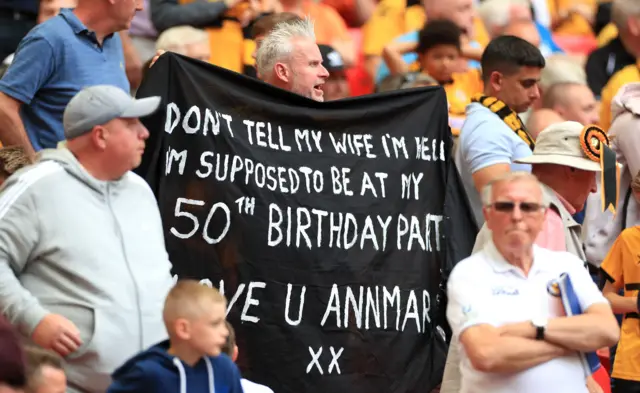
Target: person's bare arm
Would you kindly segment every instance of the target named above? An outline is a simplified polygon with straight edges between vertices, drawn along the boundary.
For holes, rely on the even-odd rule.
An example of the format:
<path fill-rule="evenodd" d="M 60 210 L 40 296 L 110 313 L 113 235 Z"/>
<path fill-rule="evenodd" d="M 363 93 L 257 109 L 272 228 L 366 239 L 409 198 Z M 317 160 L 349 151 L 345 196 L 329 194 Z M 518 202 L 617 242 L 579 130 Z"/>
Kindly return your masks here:
<path fill-rule="evenodd" d="M 125 66 L 126 74 L 132 89 L 137 89 L 141 83 L 142 77 L 142 61 L 134 46 L 129 34 L 125 31 L 121 31 L 120 35 L 122 43 L 125 61 Z"/>
<path fill-rule="evenodd" d="M 350 67 L 355 64 L 356 60 L 356 51 L 355 46 L 353 40 L 349 39 L 340 39 L 334 41 L 331 45 L 342 57 L 345 67 Z"/>
<path fill-rule="evenodd" d="M 589 352 L 614 345 L 619 340 L 619 327 L 609 305 L 600 302 L 589 307 L 584 314 L 568 317 L 562 317 L 550 319 L 545 330 L 545 341 L 574 351 Z M 535 329 L 530 321 L 521 323 L 509 324 L 501 327 L 500 332 L 502 336 L 526 338 L 535 338 Z"/>
<path fill-rule="evenodd" d="M 198 28 L 202 28 L 207 27 L 218 21 L 223 14 L 230 8 L 244 0 L 201 1 L 197 1 L 186 4 L 179 4 L 178 0 L 150 0 L 150 11 L 153 24 L 160 33 L 172 27 L 184 25 L 189 25 Z"/>
<path fill-rule="evenodd" d="M 4 146 L 21 146 L 25 149 L 25 153 L 29 155 L 31 158 L 35 158 L 35 152 L 30 142 L 20 115 L 21 102 L 1 92 L 0 93 L 0 140 Z"/>
<path fill-rule="evenodd" d="M 499 329 L 489 325 L 477 325 L 466 329 L 460 336 L 460 340 L 473 367 L 481 372 L 502 373 L 513 373 L 522 371 L 559 357 L 566 356 L 569 352 L 566 348 L 544 341 L 540 341 L 524 338 L 501 335 Z"/>
<path fill-rule="evenodd" d="M 480 195 L 484 186 L 494 179 L 510 171 L 510 165 L 506 163 L 500 163 L 483 168 L 473 173 L 472 176 L 476 190 Z"/>
<path fill-rule="evenodd" d="M 417 43 L 413 42 L 392 42 L 383 48 L 382 56 L 389 70 L 391 75 L 403 74 L 409 71 L 409 65 L 404 61 L 403 56 L 404 54 L 416 51 Z"/>
<path fill-rule="evenodd" d="M 603 294 L 608 301 L 611 305 L 613 312 L 617 314 L 622 314 L 632 312 L 638 312 L 637 297 L 626 297 L 618 295 L 618 288 L 616 288 L 614 283 L 607 281 L 603 289 Z"/>

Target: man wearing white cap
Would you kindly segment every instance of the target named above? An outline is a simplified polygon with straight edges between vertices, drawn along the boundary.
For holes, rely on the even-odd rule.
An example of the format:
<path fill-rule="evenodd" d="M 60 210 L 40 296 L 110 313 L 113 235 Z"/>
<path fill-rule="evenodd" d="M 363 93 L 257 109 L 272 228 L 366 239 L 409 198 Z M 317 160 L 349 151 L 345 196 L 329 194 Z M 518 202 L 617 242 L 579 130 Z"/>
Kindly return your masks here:
<path fill-rule="evenodd" d="M 158 96 L 135 101 L 125 91 L 113 86 L 98 85 L 81 90 L 69 103 L 64 113 L 65 146 L 43 151 L 39 162 L 17 172 L 7 180 L 0 196 L 0 309 L 22 334 L 41 347 L 53 350 L 65 357 L 68 392 L 105 392 L 111 381 L 111 373 L 128 358 L 152 344 L 167 338 L 162 322 L 162 304 L 173 284 L 160 216 L 154 195 L 146 183 L 130 170 L 139 165 L 149 132 L 137 118 L 155 113 L 161 102 Z"/>
<path fill-rule="evenodd" d="M 594 137 L 605 139 L 605 133 L 596 127 L 585 127 L 580 123 L 568 121 L 554 124 L 548 127 L 538 135 L 533 154 L 525 158 L 517 159 L 516 162 L 532 165 L 532 173 L 540 181 L 545 203 L 549 208 L 545 211 L 543 225 L 535 241 L 535 245 L 556 251 L 566 251 L 576 256 L 582 261 L 586 261 L 582 240 L 581 227 L 572 217 L 576 211 L 581 211 L 590 193 L 596 191 L 596 173 L 601 171 L 600 161 L 593 156 L 582 141 Z M 456 341 L 452 340 L 443 383 L 444 392 L 458 392 L 459 389 L 450 390 L 449 386 L 459 386 L 460 380 L 458 345 Z M 491 232 L 485 223 L 476 239 L 473 254 L 482 251 L 491 240 Z M 598 391 L 592 379 L 589 379 L 590 391 Z M 482 196 L 486 199 L 487 195 Z"/>

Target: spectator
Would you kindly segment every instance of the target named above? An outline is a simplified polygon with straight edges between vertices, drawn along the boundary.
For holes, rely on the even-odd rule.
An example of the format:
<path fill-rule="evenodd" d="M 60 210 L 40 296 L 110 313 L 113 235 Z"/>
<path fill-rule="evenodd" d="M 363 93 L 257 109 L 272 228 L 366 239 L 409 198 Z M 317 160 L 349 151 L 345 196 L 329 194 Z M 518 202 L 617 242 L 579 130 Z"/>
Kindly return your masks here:
<path fill-rule="evenodd" d="M 455 160 L 479 227 L 484 222 L 480 197 L 481 190 L 488 182 L 510 170 L 530 170 L 528 165 L 514 163 L 514 160 L 530 155 L 533 148 L 533 141 L 518 114 L 526 111 L 540 96 L 538 85 L 545 61 L 539 50 L 528 42 L 514 36 L 503 36 L 495 39 L 489 44 L 482 57 L 482 72 L 484 84 L 484 97 L 476 97 L 466 110 L 466 120 L 462 128 L 455 156 Z"/>
<path fill-rule="evenodd" d="M 640 57 L 640 3 L 636 0 L 614 0 L 612 3 L 612 22 L 621 33 L 607 44 L 602 47 L 597 49 L 590 54 L 586 64 L 586 68 L 589 86 L 595 96 L 599 98 L 603 89 L 607 84 L 614 74 L 624 69 L 625 67 L 635 65 L 636 59 Z"/>
<path fill-rule="evenodd" d="M 428 22 L 420 33 L 420 37 L 417 45 L 412 43 L 393 43 L 384 48 L 383 57 L 392 75 L 409 73 L 409 66 L 401 56 L 408 51 L 419 53 L 420 73 L 426 74 L 434 78 L 444 88 L 447 98 L 449 109 L 449 123 L 453 135 L 457 138 L 465 118 L 465 109 L 474 95 L 482 92 L 483 88 L 479 73 L 475 70 L 462 73 L 455 72 L 461 55 L 461 46 L 462 30 L 454 23 L 448 20 L 433 20 Z"/>
<path fill-rule="evenodd" d="M 532 172 L 541 183 L 544 200 L 551 203 L 544 216 L 544 224 L 535 241 L 537 246 L 556 251 L 566 251 L 585 261 L 580 225 L 571 217 L 577 211 L 581 211 L 590 192 L 595 192 L 595 174 L 600 171 L 600 164 L 589 159 L 581 146 L 582 133 L 584 128 L 579 122 L 562 122 L 550 126 L 539 135 L 533 154 L 518 161 L 532 164 Z M 453 340 L 450 347 L 446 367 L 442 393 L 458 392 L 460 384 L 459 357 L 457 341 Z M 474 254 L 481 251 L 492 238 L 486 222 L 477 237 L 473 252 Z M 597 385 L 593 378 L 588 378 L 587 385 Z"/>
<path fill-rule="evenodd" d="M 5 318 L 0 315 L 0 393 L 21 393 L 27 384 L 26 369 L 26 361 L 24 352 L 19 335 L 15 329 Z"/>
<path fill-rule="evenodd" d="M 135 101 L 123 90 L 113 86 L 98 85 L 84 89 L 71 100 L 64 114 L 66 142 L 64 147 L 44 151 L 36 164 L 8 179 L 0 196 L 2 211 L 0 222 L 0 308 L 21 333 L 42 348 L 53 350 L 65 357 L 69 389 L 74 392 L 104 392 L 110 383 L 110 375 L 123 361 L 145 347 L 166 337 L 166 332 L 161 325 L 161 303 L 173 284 L 157 203 L 148 185 L 130 170 L 139 165 L 148 133 L 137 118 L 151 114 L 159 107 L 159 96 Z"/>
<path fill-rule="evenodd" d="M 65 9 L 58 16 L 47 21 L 31 31 L 22 41 L 13 62 L 0 82 L 0 139 L 4 145 L 21 145 L 30 156 L 44 148 L 54 148 L 64 137 L 62 115 L 68 102 L 82 87 L 99 84 L 113 84 L 129 92 L 130 86 L 126 76 L 122 43 L 116 32 L 127 29 L 136 11 L 140 9 L 140 0 L 114 3 L 107 0 L 79 0 L 77 6 L 73 11 Z"/>
<path fill-rule="evenodd" d="M 182 26 L 169 29 L 163 32 L 158 39 L 156 43 L 156 49 L 159 51 L 169 51 L 197 59 L 203 61 L 208 62 L 210 57 L 209 36 L 205 31 L 187 26 Z"/>
<path fill-rule="evenodd" d="M 226 320 L 226 326 L 229 333 L 227 339 L 226 345 L 222 348 L 222 352 L 228 355 L 232 360 L 232 361 L 236 362 L 239 352 L 238 347 L 236 343 L 235 332 L 233 326 Z M 273 390 L 266 386 L 255 383 L 242 377 L 241 382 L 244 393 L 273 393 Z"/>
<path fill-rule="evenodd" d="M 477 11 L 483 22 L 491 38 L 495 38 L 501 35 L 511 35 L 506 29 L 513 23 L 517 24 L 522 21 L 529 21 L 533 22 L 538 34 L 534 35 L 530 33 L 533 37 L 538 37 L 533 41 L 540 41 L 539 45 L 537 45 L 526 38 L 515 34 L 539 47 L 542 54 L 546 57 L 554 53 L 562 53 L 561 49 L 553 40 L 552 35 L 548 28 L 533 19 L 529 0 L 485 0 L 480 3 Z"/>
<path fill-rule="evenodd" d="M 324 93 L 322 88 L 329 75 L 326 69 L 322 64 L 322 56 L 315 40 L 315 36 L 312 23 L 308 18 L 299 22 L 282 23 L 276 26 L 263 40 L 257 52 L 257 70 L 259 78 L 267 83 L 317 101 L 324 101 Z"/>
<path fill-rule="evenodd" d="M 166 298 L 163 315 L 166 328 L 169 333 L 169 339 L 158 344 L 130 359 L 114 373 L 114 381 L 106 393 L 144 392 L 153 393 L 181 392 L 210 392 L 243 393 L 240 372 L 229 356 L 222 351 L 229 334 L 225 322 L 226 299 L 217 289 L 202 285 L 193 280 L 181 280 L 173 287 Z"/>
<path fill-rule="evenodd" d="M 544 108 L 533 111 L 527 120 L 526 125 L 527 130 L 533 139 L 536 140 L 538 136 L 543 130 L 552 125 L 561 122 L 565 120 L 556 112 L 550 109 L 542 109 Z"/>
<path fill-rule="evenodd" d="M 65 393 L 67 388 L 66 376 L 64 370 L 64 363 L 60 356 L 53 352 L 32 346 L 26 347 L 27 369 L 28 385 L 26 393 Z"/>
<path fill-rule="evenodd" d="M 321 87 L 323 92 L 324 99 L 328 101 L 336 100 L 346 98 L 350 96 L 350 89 L 345 70 L 345 64 L 339 52 L 327 45 L 318 45 L 322 56 L 322 64 L 329 74 L 325 82 Z"/>
<path fill-rule="evenodd" d="M 119 32 L 123 47 L 124 53 L 126 75 L 133 89 L 137 89 L 141 81 L 142 75 L 142 62 L 136 48 L 127 31 L 124 30 Z M 40 3 L 40 13 L 38 19 L 38 23 L 42 23 L 58 15 L 62 8 L 75 8 L 79 0 L 42 0 Z M 145 8 L 148 2 L 145 1 Z"/>
<path fill-rule="evenodd" d="M 561 54 L 557 54 L 546 59 L 545 66 L 541 73 L 539 87 L 541 99 L 536 100 L 527 112 L 521 114 L 521 118 L 526 122 L 532 111 L 542 108 L 542 98 L 547 90 L 548 90 L 554 85 L 560 83 L 571 83 L 586 84 L 586 75 L 583 68 L 574 58 L 569 55 Z"/>
<path fill-rule="evenodd" d="M 385 64 L 380 63 L 380 56 L 384 46 L 393 41 L 401 43 L 415 43 L 419 41 L 419 32 L 428 21 L 427 16 L 429 20 L 446 19 L 455 23 L 464 33 L 462 40 L 462 51 L 464 58 L 460 60 L 458 71 L 463 72 L 469 68 L 479 68 L 480 64 L 476 61 L 480 59 L 485 46 L 489 40 L 485 27 L 480 18 L 476 16 L 472 0 L 454 0 L 450 1 L 432 0 L 423 0 L 423 7 L 417 8 L 416 12 L 415 21 L 409 25 L 413 26 L 418 19 L 422 23 L 415 27 L 409 28 L 396 34 L 390 35 L 397 30 L 397 27 L 383 26 L 378 21 L 383 18 L 374 19 L 364 27 L 364 51 L 367 70 L 373 74 L 376 85 L 388 75 L 389 71 Z M 406 63 L 412 65 L 412 70 L 417 70 L 417 53 L 405 53 L 403 58 Z M 409 16 L 409 9 L 407 9 L 407 19 Z M 394 21 L 395 26 L 399 23 Z M 382 44 L 378 50 L 377 47 Z"/>
<path fill-rule="evenodd" d="M 542 101 L 542 107 L 553 110 L 566 120 L 573 121 L 586 125 L 594 125 L 599 123 L 598 105 L 596 100 L 591 91 L 586 84 L 580 83 L 558 83 L 553 85 L 544 93 Z"/>
<path fill-rule="evenodd" d="M 184 0 L 150 0 L 152 21 L 157 30 L 161 33 L 173 27 L 187 25 L 197 28 L 204 28 L 209 35 L 210 51 L 210 63 L 240 73 L 251 67 L 251 54 L 254 49 L 250 33 L 252 23 L 258 16 L 283 10 L 279 1 L 265 0 L 246 1 L 242 0 L 204 1 Z"/>
<path fill-rule="evenodd" d="M 551 251 L 533 244 L 543 227 L 548 206 L 543 200 L 544 190 L 533 174 L 525 172 L 505 174 L 491 181 L 483 191 L 484 214 L 491 237 L 482 250 L 457 264 L 450 275 L 447 285 L 448 299 L 447 318 L 452 328 L 454 338 L 460 345 L 461 369 L 463 390 L 525 393 L 546 391 L 585 392 L 585 374 L 578 352 L 590 352 L 613 344 L 619 339 L 619 329 L 610 307 L 585 269 L 580 258 L 566 252 Z M 562 273 L 568 275 L 577 298 L 584 313 L 578 316 L 566 317 L 558 298 L 548 293 L 549 280 L 558 279 Z"/>
<path fill-rule="evenodd" d="M 18 170 L 32 163 L 30 157 L 26 155 L 23 148 L 19 146 L 12 147 L 6 147 L 0 148 L 0 185 L 4 184 L 5 181 Z"/>
<path fill-rule="evenodd" d="M 640 250 L 640 227 L 636 225 L 623 230 L 607 254 L 601 266 L 601 270 L 606 279 L 603 290 L 604 295 L 611 304 L 614 313 L 625 315 L 622 323 L 620 340 L 618 344 L 613 365 L 612 377 L 616 380 L 611 393 L 630 393 L 640 391 L 640 377 L 637 347 L 640 340 L 640 335 L 637 328 L 638 324 L 638 314 L 640 307 L 637 285 L 640 281 L 640 269 L 638 265 L 638 250 Z M 640 171 L 634 178 L 631 184 L 632 195 L 636 203 L 640 202 Z M 620 295 L 620 291 L 624 292 Z"/>
<path fill-rule="evenodd" d="M 0 0 L 0 64 L 9 56 L 14 53 L 23 37 L 37 24 L 40 0 Z"/>

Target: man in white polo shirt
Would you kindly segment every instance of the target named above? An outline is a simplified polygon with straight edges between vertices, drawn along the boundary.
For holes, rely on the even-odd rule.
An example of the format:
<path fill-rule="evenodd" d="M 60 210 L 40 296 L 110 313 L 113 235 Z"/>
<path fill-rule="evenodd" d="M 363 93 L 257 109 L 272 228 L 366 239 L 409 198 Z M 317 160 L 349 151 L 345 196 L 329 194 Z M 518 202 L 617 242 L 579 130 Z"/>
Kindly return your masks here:
<path fill-rule="evenodd" d="M 578 352 L 589 352 L 612 345 L 619 339 L 619 328 L 610 307 L 577 257 L 569 253 L 546 250 L 533 244 L 542 228 L 547 207 L 543 203 L 543 190 L 534 175 L 521 172 L 511 172 L 489 183 L 483 191 L 483 213 L 492 238 L 481 251 L 462 261 L 454 269 L 447 284 L 449 301 L 447 315 L 454 337 L 458 337 L 460 345 L 462 382 L 461 393 L 487 392 L 587 392 L 585 377 Z M 547 288 L 550 281 L 558 278 L 563 273 L 568 273 L 584 314 L 573 317 L 565 317 L 559 298 L 549 295 Z"/>

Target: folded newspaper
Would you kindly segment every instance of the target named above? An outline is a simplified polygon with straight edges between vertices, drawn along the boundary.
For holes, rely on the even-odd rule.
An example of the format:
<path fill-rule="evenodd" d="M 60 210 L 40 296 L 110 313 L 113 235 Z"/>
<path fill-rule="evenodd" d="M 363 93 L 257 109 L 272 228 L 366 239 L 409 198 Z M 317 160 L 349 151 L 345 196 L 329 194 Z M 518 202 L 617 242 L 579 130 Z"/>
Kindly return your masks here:
<path fill-rule="evenodd" d="M 562 273 L 559 278 L 551 281 L 549 287 L 549 291 L 551 294 L 560 298 L 566 315 L 569 316 L 579 315 L 583 313 L 579 300 L 572 285 L 570 277 L 567 273 Z M 601 364 L 598 356 L 596 352 L 590 352 L 586 353 L 578 353 L 586 376 L 590 376 L 601 367 Z"/>

